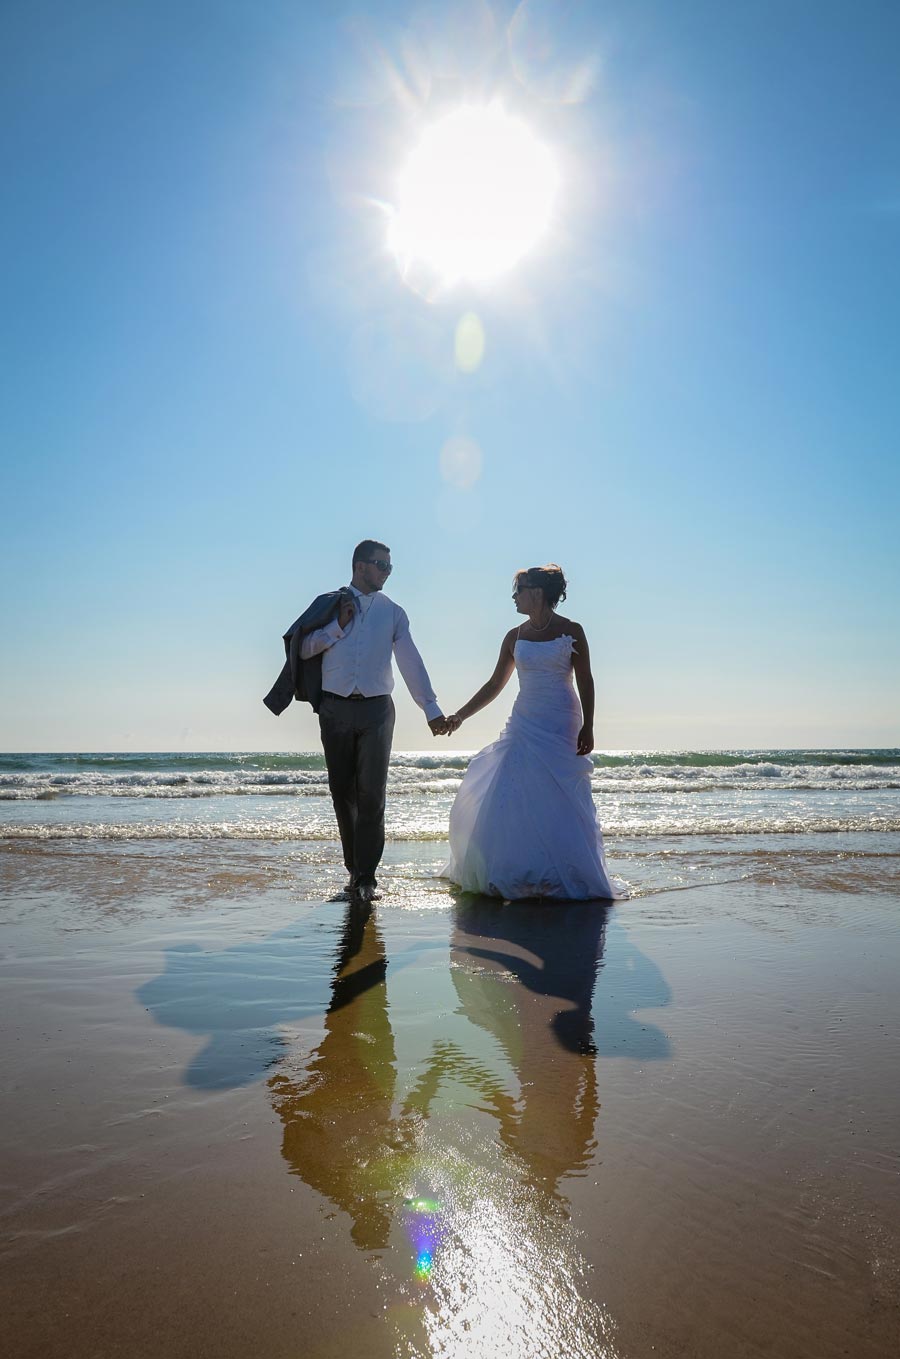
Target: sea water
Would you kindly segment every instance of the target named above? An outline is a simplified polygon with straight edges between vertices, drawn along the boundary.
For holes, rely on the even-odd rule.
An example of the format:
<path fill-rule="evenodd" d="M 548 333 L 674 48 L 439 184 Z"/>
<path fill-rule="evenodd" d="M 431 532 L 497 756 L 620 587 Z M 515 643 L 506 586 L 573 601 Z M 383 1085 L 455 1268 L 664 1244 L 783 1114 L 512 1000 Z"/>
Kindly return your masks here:
<path fill-rule="evenodd" d="M 591 757 L 593 794 L 611 865 L 636 895 L 666 887 L 734 878 L 768 880 L 784 875 L 817 886 L 895 887 L 900 864 L 900 749 L 773 750 L 595 752 Z M 204 861 L 275 862 L 307 877 L 314 893 L 320 868 L 342 873 L 322 753 L 175 753 L 8 754 L 0 757 L 0 846 L 62 840 L 84 850 L 102 844 L 153 852 L 174 841 L 205 844 Z M 434 876 L 445 859 L 449 811 L 471 753 L 442 749 L 394 753 L 389 770 L 385 861 L 401 879 L 422 881 Z"/>

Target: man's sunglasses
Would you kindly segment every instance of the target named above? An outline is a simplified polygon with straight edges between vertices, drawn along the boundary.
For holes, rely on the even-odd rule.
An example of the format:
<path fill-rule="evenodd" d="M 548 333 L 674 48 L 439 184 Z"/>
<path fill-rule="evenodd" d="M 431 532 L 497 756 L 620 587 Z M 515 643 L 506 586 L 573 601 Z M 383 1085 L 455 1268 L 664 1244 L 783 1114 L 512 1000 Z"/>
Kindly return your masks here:
<path fill-rule="evenodd" d="M 368 564 L 372 564 L 379 568 L 379 570 L 388 575 L 392 572 L 392 564 L 389 562 L 382 559 L 367 559 Z"/>

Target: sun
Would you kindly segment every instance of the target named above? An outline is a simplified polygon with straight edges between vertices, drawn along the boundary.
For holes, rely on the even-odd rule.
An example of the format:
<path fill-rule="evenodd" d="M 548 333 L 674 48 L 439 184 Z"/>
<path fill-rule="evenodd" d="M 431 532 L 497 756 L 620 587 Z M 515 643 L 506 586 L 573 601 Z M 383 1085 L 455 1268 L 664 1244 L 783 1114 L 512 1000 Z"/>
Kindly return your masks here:
<path fill-rule="evenodd" d="M 550 223 L 558 186 L 558 172 L 551 152 L 523 121 L 507 114 L 498 103 L 485 107 L 462 107 L 426 128 L 400 174 L 396 204 L 391 211 L 388 242 L 402 272 L 407 273 L 416 265 L 425 265 L 447 287 L 459 281 L 485 282 L 510 269 L 534 247 Z"/>

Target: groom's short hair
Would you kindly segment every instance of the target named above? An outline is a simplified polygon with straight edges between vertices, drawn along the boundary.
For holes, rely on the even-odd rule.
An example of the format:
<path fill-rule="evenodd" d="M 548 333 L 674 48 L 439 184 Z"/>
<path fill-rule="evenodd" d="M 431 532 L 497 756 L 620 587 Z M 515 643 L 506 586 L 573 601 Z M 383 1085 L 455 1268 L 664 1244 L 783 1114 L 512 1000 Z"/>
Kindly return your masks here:
<path fill-rule="evenodd" d="M 390 555 L 390 548 L 385 544 L 376 540 L 364 540 L 358 544 L 354 550 L 352 560 L 352 568 L 354 568 L 358 561 L 366 562 L 370 561 L 373 553 L 378 551 Z"/>

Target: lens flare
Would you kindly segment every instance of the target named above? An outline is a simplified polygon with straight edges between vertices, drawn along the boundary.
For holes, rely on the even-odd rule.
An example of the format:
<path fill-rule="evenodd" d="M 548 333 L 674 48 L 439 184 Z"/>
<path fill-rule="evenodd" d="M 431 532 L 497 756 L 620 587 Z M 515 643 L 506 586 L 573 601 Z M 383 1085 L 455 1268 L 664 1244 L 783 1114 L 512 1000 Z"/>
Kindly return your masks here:
<path fill-rule="evenodd" d="M 427 1250 L 419 1251 L 416 1262 L 415 1271 L 416 1277 L 423 1280 L 427 1280 L 431 1274 L 433 1263 L 431 1252 Z"/>
<path fill-rule="evenodd" d="M 407 1208 L 419 1213 L 436 1214 L 440 1209 L 440 1205 L 436 1200 L 425 1198 L 406 1199 L 405 1204 Z"/>
<path fill-rule="evenodd" d="M 473 312 L 467 312 L 460 319 L 456 328 L 454 340 L 454 351 L 456 366 L 461 372 L 472 373 L 480 366 L 485 350 L 485 335 L 483 326 L 477 314 Z"/>
<path fill-rule="evenodd" d="M 423 1282 L 430 1279 L 434 1264 L 434 1256 L 438 1241 L 439 1230 L 437 1218 L 441 1210 L 441 1205 L 437 1200 L 423 1196 L 406 1198 L 404 1205 L 411 1216 L 409 1228 L 415 1255 L 414 1276 Z"/>
<path fill-rule="evenodd" d="M 458 490 L 469 491 L 480 478 L 482 471 L 482 454 L 479 445 L 472 439 L 462 436 L 453 436 L 445 442 L 441 450 L 439 459 L 441 474 L 444 481 Z"/>

